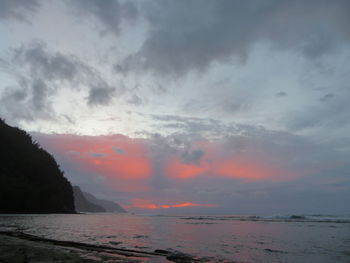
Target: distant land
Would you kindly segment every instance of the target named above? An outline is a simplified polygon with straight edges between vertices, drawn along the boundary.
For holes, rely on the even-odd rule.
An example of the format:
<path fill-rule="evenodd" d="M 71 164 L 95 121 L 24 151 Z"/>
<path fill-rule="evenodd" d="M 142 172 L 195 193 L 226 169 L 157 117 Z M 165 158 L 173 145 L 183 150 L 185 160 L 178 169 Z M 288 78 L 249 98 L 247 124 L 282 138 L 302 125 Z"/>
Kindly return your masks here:
<path fill-rule="evenodd" d="M 64 173 L 59 167 L 53 156 L 43 149 L 37 142 L 33 141 L 32 137 L 24 131 L 18 128 L 7 125 L 4 120 L 0 120 L 0 213 L 75 213 L 73 190 L 69 181 L 64 177 Z"/>
<path fill-rule="evenodd" d="M 74 197 L 75 201 L 75 207 L 78 212 L 125 212 L 127 211 L 118 204 L 114 202 L 96 198 L 95 196 L 90 193 L 82 191 L 79 186 L 73 186 Z"/>
<path fill-rule="evenodd" d="M 106 210 L 102 207 L 96 204 L 94 204 L 88 201 L 85 196 L 81 190 L 78 186 L 73 186 L 74 199 L 75 207 L 78 212 L 106 212 Z"/>
<path fill-rule="evenodd" d="M 109 201 L 110 200 L 99 199 L 90 193 L 82 191 L 86 199 L 90 202 L 98 205 L 102 207 L 107 211 L 105 212 L 127 212 L 122 206 L 115 202 Z"/>

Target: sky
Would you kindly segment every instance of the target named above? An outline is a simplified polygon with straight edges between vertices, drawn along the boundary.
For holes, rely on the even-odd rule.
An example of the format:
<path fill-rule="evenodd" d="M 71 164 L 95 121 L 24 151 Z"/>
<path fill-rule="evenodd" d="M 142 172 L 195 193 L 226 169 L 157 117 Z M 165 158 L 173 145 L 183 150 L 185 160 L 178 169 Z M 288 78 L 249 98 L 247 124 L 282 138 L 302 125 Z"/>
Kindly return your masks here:
<path fill-rule="evenodd" d="M 46 149 L 53 154 L 68 179 L 74 184 L 98 197 L 118 202 L 130 211 L 161 214 L 208 213 L 286 214 L 299 213 L 350 213 L 350 83 L 350 2 L 346 0 L 215 0 L 59 0 L 0 0 L 0 117 L 10 124 L 26 130 Z"/>

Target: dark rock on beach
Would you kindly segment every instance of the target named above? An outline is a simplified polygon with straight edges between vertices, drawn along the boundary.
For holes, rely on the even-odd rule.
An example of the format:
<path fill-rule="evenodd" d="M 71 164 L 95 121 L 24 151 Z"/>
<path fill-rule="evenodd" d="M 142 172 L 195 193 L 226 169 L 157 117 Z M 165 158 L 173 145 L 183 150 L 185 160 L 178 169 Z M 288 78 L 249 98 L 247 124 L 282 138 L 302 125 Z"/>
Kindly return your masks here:
<path fill-rule="evenodd" d="M 167 254 L 166 259 L 167 259 L 174 262 L 179 263 L 189 263 L 197 261 L 191 255 L 177 251 L 173 251 L 175 252 L 171 252 L 168 256 Z"/>

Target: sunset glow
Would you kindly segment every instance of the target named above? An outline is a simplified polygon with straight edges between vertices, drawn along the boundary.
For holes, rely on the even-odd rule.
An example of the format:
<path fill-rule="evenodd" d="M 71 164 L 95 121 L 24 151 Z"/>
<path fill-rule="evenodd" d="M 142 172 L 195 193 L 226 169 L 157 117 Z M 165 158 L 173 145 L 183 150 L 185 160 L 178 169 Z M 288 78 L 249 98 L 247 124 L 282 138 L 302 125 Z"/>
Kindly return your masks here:
<path fill-rule="evenodd" d="M 77 163 L 88 170 L 93 170 L 106 178 L 120 180 L 128 180 L 141 181 L 152 177 L 152 172 L 155 168 L 155 159 L 152 159 L 151 151 L 148 140 L 136 140 L 120 135 L 111 136 L 91 137 L 85 136 L 81 137 L 77 136 L 65 137 L 67 136 L 56 136 L 56 140 L 50 140 L 49 146 L 53 151 L 61 154 L 68 155 Z M 278 168 L 272 163 L 261 159 L 253 158 L 244 154 L 235 154 L 230 157 L 228 154 L 223 155 L 220 151 L 220 144 L 206 142 L 206 146 L 201 147 L 206 150 L 200 160 L 191 163 L 187 162 L 181 158 L 181 153 L 172 153 L 163 159 L 163 175 L 172 178 L 182 179 L 184 180 L 197 177 L 202 175 L 218 177 L 219 176 L 253 181 L 257 180 L 274 179 L 279 180 L 286 176 L 291 174 L 289 171 Z"/>
<path fill-rule="evenodd" d="M 139 199 L 134 199 L 131 205 L 127 205 L 124 207 L 132 208 L 151 209 L 164 209 L 173 208 L 192 207 L 215 207 L 218 205 L 212 204 L 201 204 L 189 202 L 172 204 L 161 204 L 161 205 L 153 203 L 153 202 L 149 200 Z"/>
<path fill-rule="evenodd" d="M 243 183 L 262 183 L 291 181 L 311 174 L 314 170 L 304 168 L 292 169 L 288 168 L 289 159 L 281 155 L 274 157 L 268 150 L 252 145 L 242 152 L 230 150 L 222 141 L 205 141 L 193 142 L 191 148 L 174 147 L 161 155 L 157 154 L 161 145 L 149 139 L 134 139 L 123 135 L 95 136 L 54 135 L 49 137 L 41 136 L 39 141 L 72 170 L 66 170 L 68 178 L 72 174 L 81 174 L 82 179 L 88 175 L 103 187 L 107 187 L 113 191 L 124 194 L 126 198 L 121 203 L 126 207 L 133 209 L 158 209 L 191 207 L 196 208 L 215 208 L 219 207 L 216 200 L 205 200 L 201 202 L 195 202 L 187 200 L 197 200 L 196 196 L 192 196 L 192 189 L 199 189 L 204 197 L 210 194 L 217 194 L 216 190 L 211 190 L 210 186 Z M 229 189 L 227 194 L 231 194 Z"/>

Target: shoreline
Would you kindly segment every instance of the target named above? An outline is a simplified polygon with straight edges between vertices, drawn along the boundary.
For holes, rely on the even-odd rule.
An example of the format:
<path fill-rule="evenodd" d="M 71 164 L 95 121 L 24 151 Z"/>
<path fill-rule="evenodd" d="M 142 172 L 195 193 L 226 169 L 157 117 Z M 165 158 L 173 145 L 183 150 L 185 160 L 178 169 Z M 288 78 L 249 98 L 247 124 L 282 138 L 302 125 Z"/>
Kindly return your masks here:
<path fill-rule="evenodd" d="M 25 263 L 36 262 L 46 262 L 50 263 L 59 262 L 81 263 L 86 262 L 90 263 L 105 262 L 113 263 L 118 262 L 124 263 L 129 262 L 137 263 L 146 262 L 181 262 L 185 263 L 199 261 L 186 254 L 178 253 L 172 253 L 168 251 L 160 250 L 155 250 L 154 252 L 138 250 L 117 248 L 109 246 L 91 244 L 69 241 L 65 241 L 45 238 L 14 231 L 0 231 L 0 263 L 11 262 Z"/>

